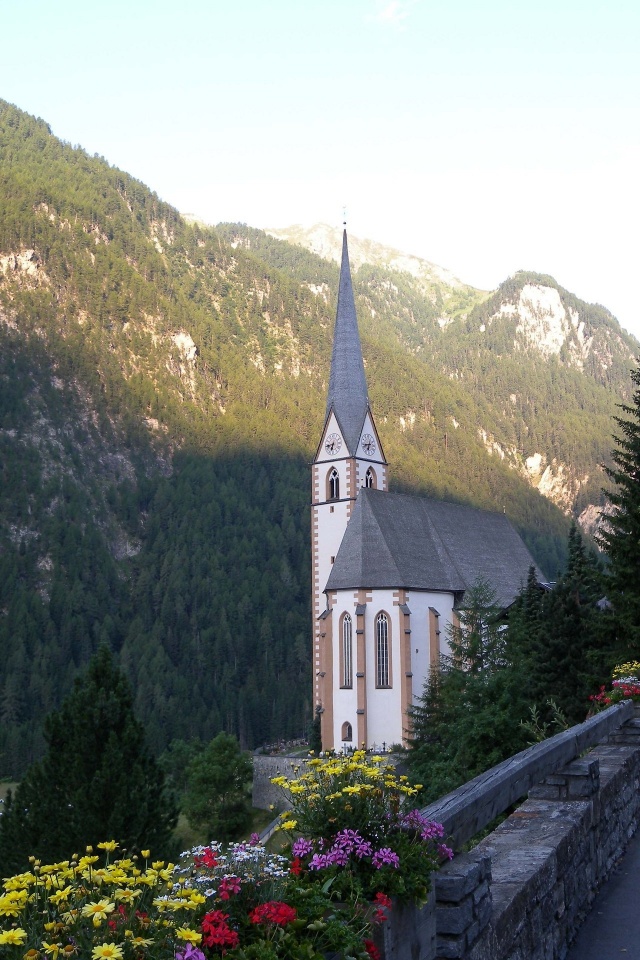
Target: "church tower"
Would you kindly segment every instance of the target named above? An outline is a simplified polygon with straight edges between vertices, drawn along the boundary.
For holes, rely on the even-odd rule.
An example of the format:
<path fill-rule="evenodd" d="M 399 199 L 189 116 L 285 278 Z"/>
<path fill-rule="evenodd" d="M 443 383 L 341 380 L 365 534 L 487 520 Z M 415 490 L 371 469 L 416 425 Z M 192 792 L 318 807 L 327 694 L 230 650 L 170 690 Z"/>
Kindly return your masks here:
<path fill-rule="evenodd" d="M 406 741 L 411 722 L 411 708 L 443 654 L 450 654 L 449 637 L 466 594 L 480 578 L 490 577 L 498 605 L 506 609 L 519 593 L 534 561 L 506 516 L 458 504 L 388 492 L 388 468 L 371 412 L 357 322 L 345 231 L 343 237 L 342 257 L 325 424 L 312 467 L 313 678 L 315 708 L 320 711 L 322 747 L 346 750 L 362 746 L 377 750 Z"/>
<path fill-rule="evenodd" d="M 343 233 L 342 255 L 325 424 L 312 467 L 312 588 L 314 705 L 322 711 L 322 742 L 329 745 L 335 741 L 333 711 L 335 685 L 351 686 L 356 678 L 350 674 L 342 676 L 346 668 L 357 676 L 357 664 L 349 656 L 349 668 L 340 667 L 340 644 L 355 644 L 357 630 L 355 620 L 340 624 L 345 636 L 340 638 L 334 636 L 324 591 L 336 556 L 345 533 L 359 489 L 365 487 L 386 491 L 388 487 L 387 466 L 370 408 L 355 307 L 345 229 Z"/>

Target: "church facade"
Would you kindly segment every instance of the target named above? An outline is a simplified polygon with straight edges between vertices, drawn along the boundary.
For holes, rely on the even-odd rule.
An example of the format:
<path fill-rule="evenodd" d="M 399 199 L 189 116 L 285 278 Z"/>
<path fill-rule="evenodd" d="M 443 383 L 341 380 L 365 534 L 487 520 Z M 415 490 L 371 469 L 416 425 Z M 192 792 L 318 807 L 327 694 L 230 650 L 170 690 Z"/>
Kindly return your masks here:
<path fill-rule="evenodd" d="M 510 604 L 524 583 L 534 560 L 505 516 L 461 505 L 388 492 L 388 467 L 370 407 L 355 308 L 345 230 L 344 236 L 325 425 L 312 467 L 312 587 L 314 703 L 320 712 L 323 749 L 376 748 L 407 742 L 409 708 L 422 693 L 428 675 L 448 649 L 447 636 L 468 589 L 482 577 L 494 587 L 498 604 Z"/>

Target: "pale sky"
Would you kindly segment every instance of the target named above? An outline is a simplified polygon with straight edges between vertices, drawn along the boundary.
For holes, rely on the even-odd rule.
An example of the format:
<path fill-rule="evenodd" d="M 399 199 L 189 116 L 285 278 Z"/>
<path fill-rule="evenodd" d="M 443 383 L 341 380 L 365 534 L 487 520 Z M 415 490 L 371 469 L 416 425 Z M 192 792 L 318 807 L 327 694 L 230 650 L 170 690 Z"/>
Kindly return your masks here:
<path fill-rule="evenodd" d="M 640 219 L 640 2 L 634 0 L 337 0 L 53 0 L 0 1 L 0 97 L 49 122 L 56 135 L 106 159 L 146 183 L 168 202 L 211 223 L 229 219 L 260 227 L 340 222 L 346 205 L 350 232 L 395 246 L 444 266 L 478 288 L 492 289 L 519 268 L 548 273 L 579 297 L 608 306 L 624 327 L 640 337 L 638 224 Z"/>

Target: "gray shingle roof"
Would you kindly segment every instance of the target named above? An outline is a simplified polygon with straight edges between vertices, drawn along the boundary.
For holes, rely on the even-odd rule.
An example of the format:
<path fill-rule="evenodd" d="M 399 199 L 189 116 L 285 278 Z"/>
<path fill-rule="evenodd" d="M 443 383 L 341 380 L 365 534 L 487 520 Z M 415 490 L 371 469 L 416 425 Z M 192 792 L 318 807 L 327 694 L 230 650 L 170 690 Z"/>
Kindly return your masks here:
<path fill-rule="evenodd" d="M 338 420 L 349 454 L 355 454 L 368 406 L 368 394 L 358 328 L 347 247 L 346 229 L 343 233 L 342 258 L 327 403 L 327 415 L 333 410 Z"/>
<path fill-rule="evenodd" d="M 498 605 L 505 606 L 512 602 L 526 581 L 529 567 L 536 564 L 506 516 L 461 505 L 361 487 L 353 512 L 326 585 L 327 590 L 367 588 L 400 588 L 443 591 L 465 591 L 480 578 L 486 579 L 494 588 Z M 544 581 L 543 573 L 536 567 L 539 580 Z"/>

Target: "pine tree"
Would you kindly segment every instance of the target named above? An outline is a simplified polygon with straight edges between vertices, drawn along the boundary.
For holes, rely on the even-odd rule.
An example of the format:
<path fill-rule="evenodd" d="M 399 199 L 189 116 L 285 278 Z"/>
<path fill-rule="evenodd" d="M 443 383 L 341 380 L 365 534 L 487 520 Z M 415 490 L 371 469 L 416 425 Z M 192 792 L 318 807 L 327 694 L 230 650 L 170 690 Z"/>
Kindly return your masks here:
<path fill-rule="evenodd" d="M 460 626 L 453 627 L 448 638 L 452 656 L 441 658 L 440 667 L 431 671 L 422 696 L 413 710 L 409 760 L 413 777 L 424 784 L 423 797 L 425 802 L 435 799 L 523 748 L 526 744 L 520 721 L 526 717 L 528 705 L 523 695 L 523 681 L 519 663 L 512 661 L 506 638 L 506 628 L 500 617 L 493 589 L 484 581 L 478 581 L 465 596 L 465 607 L 459 612 Z"/>
<path fill-rule="evenodd" d="M 588 710 L 590 693 L 607 678 L 610 668 L 610 633 L 607 615 L 597 605 L 603 594 L 602 577 L 595 557 L 586 551 L 580 534 L 574 523 L 570 531 L 568 542 L 568 563 L 565 571 L 550 591 L 542 595 L 538 603 L 527 592 L 510 625 L 521 657 L 526 665 L 527 686 L 526 693 L 531 703 L 538 709 L 543 720 L 551 720 L 550 699 L 554 702 L 570 723 L 583 722 Z"/>
<path fill-rule="evenodd" d="M 610 560 L 606 581 L 608 599 L 612 602 L 619 635 L 619 641 L 629 655 L 638 656 L 640 652 L 640 405 L 640 366 L 631 372 L 631 378 L 635 387 L 632 405 L 619 404 L 623 415 L 614 418 L 620 433 L 613 438 L 619 447 L 612 452 L 613 467 L 604 467 L 608 477 L 616 485 L 615 489 L 606 492 L 614 510 L 605 516 L 606 524 L 599 538 Z"/>
<path fill-rule="evenodd" d="M 48 749 L 42 760 L 32 766 L 5 805 L 5 811 L 0 821 L 0 870 L 4 875 L 26 867 L 30 854 L 48 862 L 68 858 L 73 852 L 105 840 L 114 839 L 129 852 L 148 846 L 157 855 L 166 855 L 178 813 L 165 789 L 164 775 L 146 746 L 144 731 L 133 712 L 131 692 L 127 681 L 115 666 L 109 648 L 102 646 L 83 675 L 76 679 L 73 691 L 56 711 L 45 720 L 45 738 Z"/>

